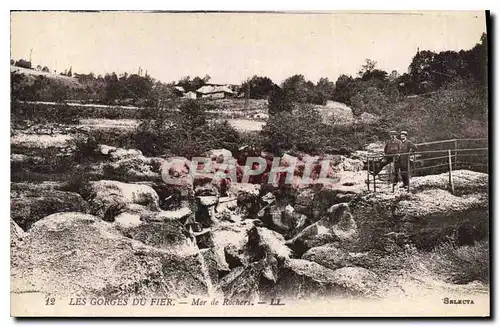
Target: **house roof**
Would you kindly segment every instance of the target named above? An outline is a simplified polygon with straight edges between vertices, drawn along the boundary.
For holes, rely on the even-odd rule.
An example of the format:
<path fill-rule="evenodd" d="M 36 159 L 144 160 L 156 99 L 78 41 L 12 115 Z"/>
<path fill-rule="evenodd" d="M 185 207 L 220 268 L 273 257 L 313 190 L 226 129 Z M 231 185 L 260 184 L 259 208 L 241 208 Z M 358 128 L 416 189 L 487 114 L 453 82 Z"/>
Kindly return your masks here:
<path fill-rule="evenodd" d="M 206 94 L 215 93 L 219 93 L 221 92 L 233 94 L 234 92 L 226 86 L 220 86 L 206 85 L 201 87 L 196 91 L 199 93 Z"/>
<path fill-rule="evenodd" d="M 183 92 L 184 94 L 185 90 L 182 86 L 176 86 L 174 87 L 177 91 L 182 92 Z"/>

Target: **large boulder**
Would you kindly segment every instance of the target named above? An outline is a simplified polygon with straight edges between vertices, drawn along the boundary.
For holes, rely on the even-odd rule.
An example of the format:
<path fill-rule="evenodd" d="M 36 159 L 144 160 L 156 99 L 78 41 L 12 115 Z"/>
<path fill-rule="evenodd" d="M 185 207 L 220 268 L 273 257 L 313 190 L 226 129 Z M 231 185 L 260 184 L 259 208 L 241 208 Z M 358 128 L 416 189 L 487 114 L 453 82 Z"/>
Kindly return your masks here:
<path fill-rule="evenodd" d="M 36 292 L 64 297 L 77 296 L 89 297 L 98 296 L 110 299 L 118 297 L 124 298 L 132 296 L 182 298 L 190 296 L 206 296 L 210 283 L 203 267 L 202 257 L 199 253 L 184 255 L 156 248 L 123 236 L 117 231 L 113 225 L 91 215 L 79 213 L 57 213 L 49 216 L 35 223 L 20 247 L 12 258 L 13 263 L 11 271 L 11 289 L 13 293 Z"/>
<path fill-rule="evenodd" d="M 454 187 L 455 195 L 462 195 L 476 193 L 484 193 L 488 192 L 489 178 L 488 174 L 467 170 L 454 170 L 452 176 Z M 434 189 L 449 190 L 449 173 L 442 173 L 442 174 L 422 176 L 420 177 L 413 177 L 411 180 L 411 189 L 415 191 Z"/>
<path fill-rule="evenodd" d="M 211 228 L 211 232 L 213 243 L 217 245 L 214 250 L 221 260 L 225 260 L 231 269 L 248 263 L 245 254 L 245 247 L 248 241 L 248 231 L 254 226 L 252 222 L 247 220 L 238 224 L 236 224 L 223 222 Z"/>
<path fill-rule="evenodd" d="M 204 259 L 204 262 L 207 268 L 212 284 L 213 285 L 218 285 L 221 278 L 228 274 L 230 271 L 229 267 L 225 260 L 219 256 L 217 250 L 214 248 L 204 248 L 199 250 Z"/>
<path fill-rule="evenodd" d="M 302 259 L 308 260 L 322 265 L 323 266 L 333 270 L 344 267 L 349 266 L 353 266 L 353 262 L 355 259 L 348 253 L 341 249 L 335 244 L 327 244 L 321 246 L 312 248 L 307 251 L 302 255 Z"/>
<path fill-rule="evenodd" d="M 147 185 L 122 183 L 117 181 L 106 180 L 95 181 L 90 183 L 90 195 L 89 200 L 91 208 L 91 213 L 108 221 L 113 221 L 118 214 L 122 212 L 125 207 L 130 204 L 137 204 L 142 205 L 152 210 L 159 210 L 159 198 L 154 189 Z"/>
<path fill-rule="evenodd" d="M 90 209 L 87 203 L 80 194 L 55 190 L 44 190 L 42 191 L 25 191 L 15 192 L 13 195 L 15 196 L 11 198 L 11 218 L 20 226 L 25 230 L 28 230 L 35 222 L 48 215 L 59 212 L 68 212 L 73 211 L 86 212 Z"/>
<path fill-rule="evenodd" d="M 360 252 L 372 249 L 391 251 L 394 245 L 403 246 L 411 242 L 419 248 L 431 249 L 436 245 L 442 242 L 454 241 L 460 244 L 469 244 L 487 237 L 489 229 L 488 196 L 486 192 L 475 192 L 481 184 L 472 184 L 470 193 L 462 195 L 454 195 L 439 187 L 413 193 L 372 193 L 361 196 L 350 203 L 350 209 L 357 222 L 359 229 L 358 237 L 349 250 Z M 430 178 L 435 178 L 435 176 L 426 176 Z"/>
<path fill-rule="evenodd" d="M 264 297 L 266 293 L 270 293 L 276 282 L 278 274 L 278 261 L 273 257 L 268 257 L 244 266 L 238 266 L 220 280 L 219 289 L 226 299 L 237 300 L 246 300 L 255 302 Z"/>
<path fill-rule="evenodd" d="M 141 151 L 136 149 L 127 149 L 110 146 L 102 144 L 97 145 L 97 152 L 102 155 L 109 157 L 110 160 L 115 161 L 121 161 L 119 160 L 134 158 L 139 157 L 143 157 L 143 155 Z"/>
<path fill-rule="evenodd" d="M 294 206 L 294 210 L 307 216 L 310 222 L 316 222 L 322 217 L 326 215 L 329 208 L 336 204 L 350 201 L 357 195 L 354 191 L 346 190 L 341 185 L 337 185 L 337 187 L 318 184 L 314 184 L 298 193 Z"/>
<path fill-rule="evenodd" d="M 354 159 L 348 158 L 344 156 L 340 156 L 340 162 L 336 167 L 342 171 L 351 171 L 355 172 L 359 171 L 363 169 L 364 165 L 363 161 L 362 161 L 358 159 Z"/>
<path fill-rule="evenodd" d="M 255 226 L 248 231 L 248 242 L 245 249 L 248 257 L 248 262 L 254 262 L 267 257 L 273 257 L 277 259 L 277 261 L 281 263 L 290 258 L 292 251 L 285 244 L 285 240 L 283 236 L 269 229 Z"/>
<path fill-rule="evenodd" d="M 357 226 L 349 210 L 349 206 L 344 203 L 333 205 L 328 211 L 328 214 L 320 220 L 304 229 L 294 237 L 286 242 L 290 247 L 299 254 L 302 254 L 310 248 L 339 241 L 341 242 L 350 241 L 357 235 Z"/>
<path fill-rule="evenodd" d="M 209 158 L 213 161 L 215 161 L 221 163 L 229 159 L 233 158 L 232 152 L 226 149 L 213 149 L 208 151 L 203 155 Z"/>
<path fill-rule="evenodd" d="M 26 235 L 25 233 L 19 225 L 12 219 L 10 219 L 10 241 L 11 247 L 16 245 L 20 243 Z"/>
<path fill-rule="evenodd" d="M 127 182 L 140 181 L 154 181 L 161 182 L 161 167 L 165 159 L 157 158 L 148 158 L 141 155 L 139 156 L 125 157 L 125 158 L 103 165 L 103 174 L 108 178 Z"/>
<path fill-rule="evenodd" d="M 183 224 L 175 220 L 166 220 L 160 223 L 154 222 L 143 223 L 121 229 L 122 233 L 126 236 L 151 246 L 175 253 L 188 255 L 189 254 L 197 253 L 198 249 L 195 237 L 187 230 Z"/>
<path fill-rule="evenodd" d="M 324 267 L 316 263 L 301 259 L 290 259 L 280 268 L 279 277 L 275 286 L 270 289 L 265 295 L 269 298 L 302 299 L 320 299 L 351 296 L 355 297 L 363 295 L 366 291 L 359 284 L 363 285 L 365 281 L 364 276 L 360 278 L 361 283 L 356 280 L 350 283 L 348 278 L 345 273 L 340 273 Z"/>
<path fill-rule="evenodd" d="M 428 248 L 452 238 L 460 245 L 471 244 L 488 236 L 489 230 L 489 216 L 488 212 L 489 198 L 486 193 L 477 193 L 460 196 L 453 195 L 447 191 L 439 189 L 433 189 L 420 192 L 398 202 L 394 207 L 393 215 L 399 222 L 399 232 L 404 234 L 405 238 L 419 247 Z"/>
<path fill-rule="evenodd" d="M 271 229 L 280 233 L 288 237 L 294 235 L 303 228 L 304 228 L 307 222 L 307 218 L 306 216 L 295 211 L 293 207 L 289 205 L 283 207 L 276 205 L 271 205 L 265 207 L 258 212 L 257 216 L 263 223 L 267 228 Z"/>

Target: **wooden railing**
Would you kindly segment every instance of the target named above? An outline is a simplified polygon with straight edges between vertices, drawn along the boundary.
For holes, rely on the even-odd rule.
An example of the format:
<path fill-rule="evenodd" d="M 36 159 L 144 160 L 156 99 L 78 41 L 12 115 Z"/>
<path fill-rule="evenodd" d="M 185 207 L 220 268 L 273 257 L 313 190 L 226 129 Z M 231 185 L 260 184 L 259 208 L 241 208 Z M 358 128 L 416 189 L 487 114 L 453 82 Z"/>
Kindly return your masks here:
<path fill-rule="evenodd" d="M 449 172 L 449 186 L 452 193 L 454 192 L 453 177 L 453 170 L 464 169 L 479 170 L 483 172 L 488 172 L 488 154 L 487 139 L 454 139 L 450 140 L 436 141 L 416 144 L 418 150 L 424 147 L 443 147 L 440 149 L 402 153 L 392 157 L 393 165 L 388 174 L 372 174 L 376 169 L 377 164 L 385 155 L 381 153 L 377 154 L 372 154 L 367 156 L 367 186 L 369 191 L 373 184 L 373 191 L 377 191 L 377 176 L 388 176 L 388 183 L 392 183 L 393 177 L 396 160 L 407 160 L 406 165 L 408 168 L 408 176 L 410 181 L 412 175 L 425 175 L 445 172 Z M 410 192 L 410 182 L 407 189 Z M 464 149 L 464 145 L 470 146 Z M 394 191 L 394 183 L 391 191 Z"/>

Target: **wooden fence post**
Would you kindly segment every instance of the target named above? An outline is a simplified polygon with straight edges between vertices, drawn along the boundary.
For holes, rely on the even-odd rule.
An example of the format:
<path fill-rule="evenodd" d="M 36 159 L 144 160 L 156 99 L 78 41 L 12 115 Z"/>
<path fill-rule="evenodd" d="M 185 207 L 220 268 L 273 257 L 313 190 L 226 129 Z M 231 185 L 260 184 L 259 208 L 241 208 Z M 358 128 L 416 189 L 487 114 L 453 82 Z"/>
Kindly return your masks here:
<path fill-rule="evenodd" d="M 448 154 L 449 172 L 449 183 L 450 189 L 452 194 L 454 194 L 454 188 L 452 176 L 452 163 L 451 150 L 448 150 Z"/>
<path fill-rule="evenodd" d="M 408 182 L 407 189 L 408 193 L 410 191 L 410 187 L 411 171 L 411 167 L 410 154 L 407 154 L 407 176 Z"/>
<path fill-rule="evenodd" d="M 457 164 L 457 155 L 458 143 L 456 138 L 454 141 L 454 149 L 455 147 L 454 156 L 454 164 L 456 170 Z"/>
<path fill-rule="evenodd" d="M 370 190 L 370 163 L 371 159 L 369 156 L 367 157 L 368 161 L 367 178 L 367 186 L 369 192 Z"/>
<path fill-rule="evenodd" d="M 373 187 L 375 193 L 376 191 L 376 176 L 377 175 L 373 174 L 373 185 L 374 183 Z M 375 160 L 373 160 L 373 171 L 375 171 Z"/>
<path fill-rule="evenodd" d="M 393 156 L 392 159 L 392 163 L 393 163 L 391 171 L 390 180 L 391 185 L 392 183 L 392 193 L 394 193 L 395 189 L 395 185 L 394 181 L 396 178 L 398 173 L 396 169 L 395 160 L 395 156 Z M 394 173 L 394 176 L 391 175 Z"/>

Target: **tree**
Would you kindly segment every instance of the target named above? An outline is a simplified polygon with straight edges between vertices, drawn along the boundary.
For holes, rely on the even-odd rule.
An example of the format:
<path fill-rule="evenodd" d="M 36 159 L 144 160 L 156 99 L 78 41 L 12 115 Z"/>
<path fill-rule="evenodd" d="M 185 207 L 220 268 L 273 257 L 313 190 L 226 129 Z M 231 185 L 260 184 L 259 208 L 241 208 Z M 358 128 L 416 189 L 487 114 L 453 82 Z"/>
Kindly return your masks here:
<path fill-rule="evenodd" d="M 296 74 L 286 79 L 282 84 L 282 90 L 287 99 L 292 102 L 299 103 L 306 103 L 307 101 L 308 86 L 306 80 L 302 74 Z"/>
<path fill-rule="evenodd" d="M 358 73 L 359 76 L 361 77 L 367 73 L 368 73 L 374 70 L 376 66 L 377 62 L 373 60 L 367 58 L 366 60 L 365 58 L 365 64 L 362 65 L 361 69 Z"/>
<path fill-rule="evenodd" d="M 273 88 L 274 83 L 270 78 L 254 75 L 252 78 L 242 83 L 241 87 L 240 92 L 245 92 L 245 93 L 249 91 L 249 97 L 253 99 L 264 99 L 268 97 Z"/>
<path fill-rule="evenodd" d="M 358 116 L 365 112 L 366 112 L 378 115 L 385 115 L 389 109 L 389 103 L 388 99 L 384 93 L 376 87 L 370 87 L 359 91 L 352 97 L 351 102 L 352 102 L 353 114 Z"/>
<path fill-rule="evenodd" d="M 203 79 L 198 76 L 197 76 L 192 79 L 188 76 L 185 77 L 178 81 L 177 85 L 183 87 L 186 92 L 195 91 L 201 87 L 207 84 L 210 79 L 210 76 L 206 75 Z"/>
<path fill-rule="evenodd" d="M 27 68 L 27 69 L 31 69 L 31 62 L 23 59 L 19 59 L 21 60 L 16 61 L 14 65 L 18 67 Z"/>
<path fill-rule="evenodd" d="M 42 69 L 43 72 L 49 72 L 50 71 L 48 67 L 46 66 L 45 65 Z"/>
<path fill-rule="evenodd" d="M 316 86 L 317 92 L 321 94 L 327 99 L 332 100 L 334 95 L 335 85 L 335 83 L 331 81 L 330 82 L 328 78 L 320 78 Z"/>
<path fill-rule="evenodd" d="M 343 75 L 339 76 L 339 77 L 335 83 L 335 88 L 333 94 L 333 100 L 350 105 L 351 103 L 351 98 L 355 93 L 356 86 L 357 84 L 355 80 L 351 76 Z"/>
<path fill-rule="evenodd" d="M 268 111 L 270 115 L 274 115 L 280 112 L 292 112 L 293 107 L 289 100 L 283 91 L 278 85 L 274 84 L 269 96 L 268 105 Z"/>

